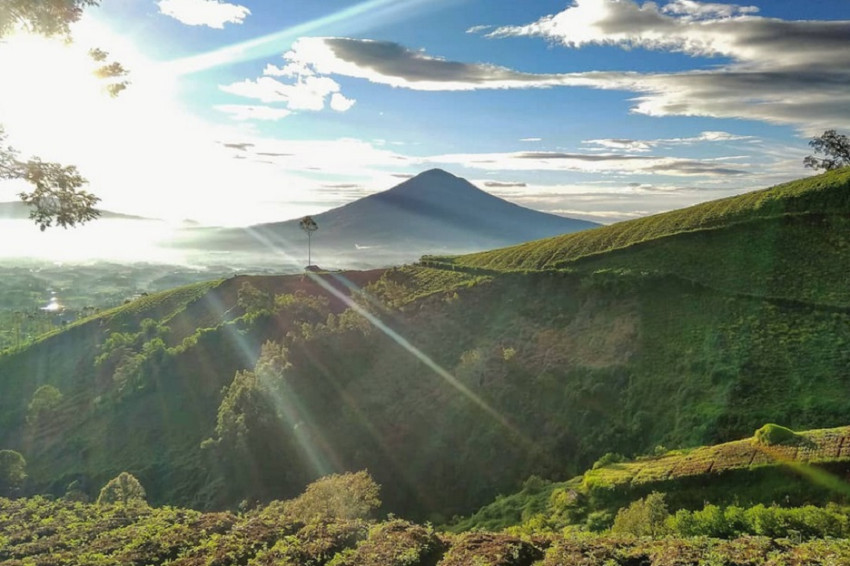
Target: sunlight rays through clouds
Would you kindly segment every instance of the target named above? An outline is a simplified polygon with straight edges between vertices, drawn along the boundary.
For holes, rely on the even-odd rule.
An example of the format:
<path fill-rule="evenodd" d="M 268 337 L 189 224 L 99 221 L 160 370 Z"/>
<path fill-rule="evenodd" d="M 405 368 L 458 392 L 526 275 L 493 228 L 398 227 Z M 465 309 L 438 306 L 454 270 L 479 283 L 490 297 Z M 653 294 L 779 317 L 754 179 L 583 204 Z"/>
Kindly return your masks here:
<path fill-rule="evenodd" d="M 448 0 L 369 0 L 325 16 L 280 30 L 276 32 L 200 54 L 172 61 L 169 66 L 173 72 L 182 75 L 194 73 L 225 65 L 260 59 L 279 54 L 283 45 L 288 45 L 303 36 L 321 31 L 325 33 L 336 27 L 344 28 L 348 34 L 403 18 L 410 17 L 414 11 L 436 8 Z"/>

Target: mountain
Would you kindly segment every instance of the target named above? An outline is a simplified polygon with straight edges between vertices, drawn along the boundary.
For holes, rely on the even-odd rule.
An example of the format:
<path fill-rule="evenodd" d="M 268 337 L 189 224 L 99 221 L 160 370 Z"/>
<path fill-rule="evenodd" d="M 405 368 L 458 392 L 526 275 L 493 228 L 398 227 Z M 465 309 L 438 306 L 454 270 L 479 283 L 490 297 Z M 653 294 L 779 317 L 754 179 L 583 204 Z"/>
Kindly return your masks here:
<path fill-rule="evenodd" d="M 850 376 L 850 170 L 843 170 L 646 219 L 461 257 L 428 257 L 418 264 L 387 269 L 225 279 L 151 295 L 73 324 L 26 347 L 0 355 L 0 447 L 19 451 L 27 458 L 30 490 L 61 495 L 71 481 L 79 481 L 90 494 L 120 472 L 129 470 L 142 481 L 152 502 L 221 509 L 247 499 L 268 500 L 298 494 L 311 479 L 336 471 L 368 469 L 384 487 L 382 499 L 390 512 L 441 522 L 513 491 L 530 475 L 559 480 L 581 473 L 609 451 L 629 457 L 653 452 L 657 446 L 678 449 L 738 440 L 770 421 L 799 430 L 848 425 Z M 46 384 L 56 388 L 62 396 L 36 394 Z"/>
<path fill-rule="evenodd" d="M 595 227 L 596 223 L 548 214 L 515 205 L 479 189 L 467 181 L 438 168 L 424 172 L 390 189 L 314 216 L 319 228 L 313 237 L 314 256 L 319 263 L 334 262 L 341 253 L 368 263 L 372 257 L 372 264 L 387 265 L 389 257 L 399 261 L 411 261 L 426 253 L 459 253 L 487 249 Z M 181 245 L 207 249 L 246 252 L 283 252 L 298 258 L 304 255 L 305 236 L 299 225 L 299 218 L 288 221 L 257 225 L 243 229 L 210 229 L 191 231 Z"/>
<path fill-rule="evenodd" d="M 19 201 L 13 201 L 11 202 L 0 202 L 0 221 L 5 220 L 28 220 L 31 208 Z M 99 219 L 143 220 L 150 220 L 143 217 L 113 212 L 101 209 Z"/>

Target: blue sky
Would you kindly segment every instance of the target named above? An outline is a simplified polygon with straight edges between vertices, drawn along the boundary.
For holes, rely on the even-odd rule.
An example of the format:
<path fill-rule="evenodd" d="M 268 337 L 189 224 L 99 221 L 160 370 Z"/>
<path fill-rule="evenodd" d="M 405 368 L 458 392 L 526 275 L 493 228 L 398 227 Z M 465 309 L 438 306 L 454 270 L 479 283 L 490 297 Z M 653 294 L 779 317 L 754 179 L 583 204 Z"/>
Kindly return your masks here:
<path fill-rule="evenodd" d="M 239 224 L 286 219 L 326 209 L 389 187 L 422 170 L 440 166 L 518 204 L 563 215 L 612 222 L 752 190 L 812 173 L 801 166 L 808 139 L 828 128 L 850 130 L 850 3 L 845 0 L 728 2 L 613 0 L 374 0 L 359 2 L 339 0 L 104 0 L 74 28 L 74 47 L 20 35 L 0 46 L 0 64 L 14 86 L 0 94 L 0 117 L 13 143 L 26 152 L 78 165 L 107 209 L 221 224 Z M 104 96 L 85 72 L 84 51 L 97 44 L 130 68 L 131 87 L 114 100 Z M 0 186 L 0 200 L 14 194 L 15 186 Z"/>

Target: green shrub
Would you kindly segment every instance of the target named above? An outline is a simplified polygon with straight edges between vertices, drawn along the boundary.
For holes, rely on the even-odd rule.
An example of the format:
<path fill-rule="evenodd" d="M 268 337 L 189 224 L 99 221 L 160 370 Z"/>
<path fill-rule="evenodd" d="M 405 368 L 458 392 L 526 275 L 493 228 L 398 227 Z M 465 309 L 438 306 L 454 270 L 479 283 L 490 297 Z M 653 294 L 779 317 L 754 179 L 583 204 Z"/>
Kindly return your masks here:
<path fill-rule="evenodd" d="M 755 432 L 755 439 L 757 443 L 768 446 L 784 444 L 793 444 L 799 441 L 801 437 L 796 433 L 790 429 L 773 423 L 768 423 Z"/>
<path fill-rule="evenodd" d="M 631 503 L 628 507 L 619 510 L 614 520 L 612 531 L 616 533 L 627 534 L 638 536 L 658 536 L 664 534 L 667 529 L 666 525 L 669 516 L 664 493 L 654 492 L 645 497 Z"/>
<path fill-rule="evenodd" d="M 110 505 L 121 504 L 125 505 L 136 504 L 141 504 L 146 505 L 146 493 L 140 482 L 131 474 L 127 472 L 123 472 L 118 476 L 109 481 L 102 489 L 97 500 L 97 505 Z"/>
<path fill-rule="evenodd" d="M 593 463 L 592 469 L 595 470 L 612 464 L 624 462 L 626 459 L 625 457 L 617 453 L 608 452 L 601 457 Z"/>
<path fill-rule="evenodd" d="M 63 397 L 60 391 L 55 387 L 51 385 L 41 385 L 35 392 L 28 406 L 27 415 L 27 422 L 31 424 L 36 424 L 44 417 L 54 410 L 59 404 Z"/>
<path fill-rule="evenodd" d="M 14 494 L 21 488 L 22 488 L 27 477 L 26 470 L 26 461 L 20 453 L 12 450 L 0 450 L 0 496 L 10 496 Z"/>
<path fill-rule="evenodd" d="M 319 519 L 366 519 L 381 505 L 379 497 L 380 488 L 365 470 L 355 473 L 334 474 L 322 478 L 308 485 L 304 493 L 296 499 L 287 502 L 286 513 L 294 519 L 307 523 Z"/>

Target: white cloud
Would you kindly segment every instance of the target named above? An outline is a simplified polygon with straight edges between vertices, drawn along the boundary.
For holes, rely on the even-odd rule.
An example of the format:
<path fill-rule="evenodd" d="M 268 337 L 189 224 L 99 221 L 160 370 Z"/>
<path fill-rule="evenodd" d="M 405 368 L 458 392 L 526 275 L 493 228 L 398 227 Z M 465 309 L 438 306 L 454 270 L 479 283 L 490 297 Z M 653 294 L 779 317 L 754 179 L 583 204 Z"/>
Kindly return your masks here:
<path fill-rule="evenodd" d="M 624 154 L 575 153 L 542 151 L 536 152 L 459 154 L 448 154 L 427 157 L 427 162 L 461 165 L 468 168 L 492 171 L 539 171 L 576 172 L 600 174 L 658 175 L 677 177 L 735 177 L 749 174 L 745 169 L 729 167 L 721 162 L 672 157 L 644 156 Z"/>
<path fill-rule="evenodd" d="M 229 114 L 234 119 L 239 121 L 254 120 L 276 121 L 286 117 L 293 113 L 290 110 L 286 109 L 260 105 L 218 105 L 213 107 L 219 111 Z"/>
<path fill-rule="evenodd" d="M 356 101 L 353 99 L 346 98 L 345 96 L 337 92 L 332 95 L 330 101 L 330 108 L 338 112 L 345 112 L 352 108 Z"/>
<path fill-rule="evenodd" d="M 278 67 L 270 64 L 264 69 L 263 76 L 253 80 L 247 79 L 227 85 L 219 85 L 220 90 L 228 93 L 258 100 L 264 103 L 284 103 L 289 110 L 320 111 L 328 107 L 337 112 L 345 112 L 351 109 L 356 101 L 341 94 L 339 83 L 329 77 L 318 75 L 310 64 L 300 61 L 290 60 L 284 67 Z M 287 82 L 271 77 L 290 78 L 293 82 Z"/>
<path fill-rule="evenodd" d="M 750 14 L 756 14 L 761 10 L 756 6 L 743 6 L 732 4 L 709 3 L 692 0 L 675 0 L 670 2 L 662 8 L 663 12 L 687 17 L 695 19 L 709 19 L 730 18 L 736 16 Z"/>
<path fill-rule="evenodd" d="M 578 87 L 635 92 L 633 112 L 653 116 L 691 116 L 744 119 L 794 126 L 811 136 L 828 128 L 850 128 L 850 37 L 850 21 L 792 21 L 757 16 L 755 7 L 681 0 L 661 4 L 628 0 L 577 0 L 565 10 L 527 25 L 499 27 L 487 37 L 537 36 L 573 49 L 593 45 L 673 51 L 696 57 L 719 57 L 718 66 L 668 73 L 645 73 L 620 71 L 532 74 L 494 65 L 451 61 L 390 42 L 343 38 L 301 38 L 285 56 L 288 65 L 275 71 L 285 73 L 304 72 L 323 76 L 338 75 L 358 78 L 379 84 L 422 91 L 468 91 L 484 89 L 510 89 Z"/>
<path fill-rule="evenodd" d="M 187 25 L 196 26 L 206 26 L 222 30 L 226 23 L 241 24 L 247 16 L 251 14 L 250 10 L 245 6 L 214 0 L 159 0 L 157 4 L 161 13 L 171 17 Z"/>
<path fill-rule="evenodd" d="M 524 142 L 538 142 L 542 141 L 542 138 L 536 137 L 530 137 L 526 138 L 522 138 L 517 141 Z"/>
<path fill-rule="evenodd" d="M 750 141 L 757 139 L 752 136 L 737 135 L 721 131 L 705 131 L 696 136 L 684 138 L 665 138 L 650 140 L 639 140 L 624 138 L 593 139 L 582 141 L 586 145 L 592 145 L 604 150 L 615 150 L 638 153 L 647 152 L 660 146 L 669 146 L 692 145 L 697 143 L 708 142 Z"/>

